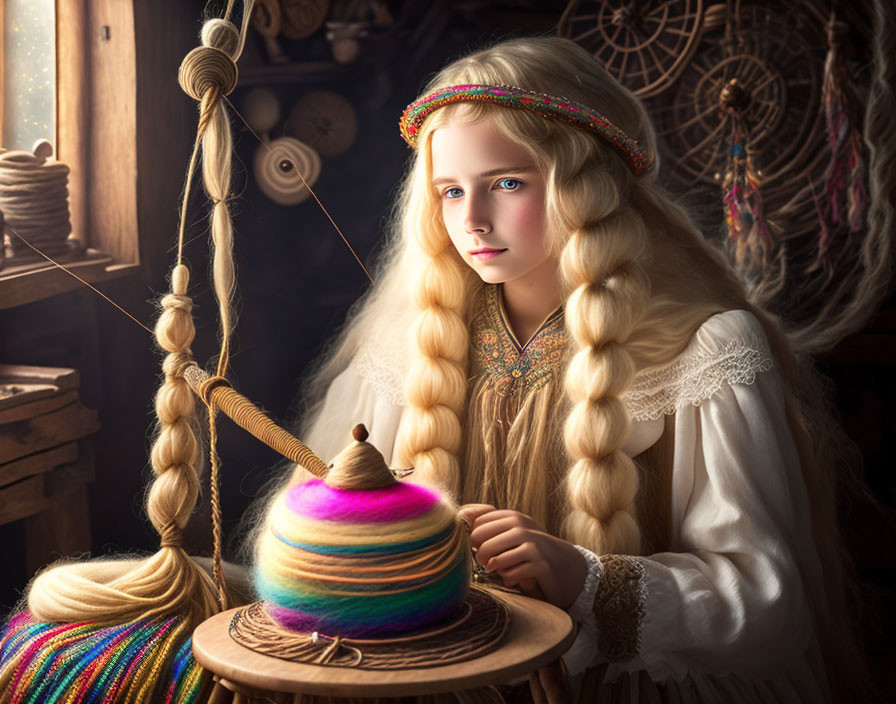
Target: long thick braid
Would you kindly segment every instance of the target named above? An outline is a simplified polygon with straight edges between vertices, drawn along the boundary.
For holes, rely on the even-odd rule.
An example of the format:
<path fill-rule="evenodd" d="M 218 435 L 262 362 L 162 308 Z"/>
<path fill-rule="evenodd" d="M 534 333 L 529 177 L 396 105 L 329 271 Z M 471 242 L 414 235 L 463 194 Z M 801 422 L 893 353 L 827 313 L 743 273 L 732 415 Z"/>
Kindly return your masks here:
<path fill-rule="evenodd" d="M 189 278 L 187 267 L 179 264 L 172 273 L 171 292 L 162 299 L 162 313 L 158 320 L 155 331 L 158 345 L 168 353 L 163 363 L 164 380 L 157 393 L 155 404 L 158 421 L 158 431 L 150 455 L 155 480 L 149 490 L 146 502 L 148 517 L 161 537 L 161 548 L 175 548 L 181 546 L 183 530 L 195 506 L 199 491 L 199 482 L 196 467 L 199 455 L 195 416 L 195 397 L 182 375 L 182 369 L 192 358 L 190 347 L 196 334 L 191 313 L 193 301 L 186 295 Z"/>
<path fill-rule="evenodd" d="M 414 229 L 416 259 L 411 278 L 412 299 L 419 312 L 411 334 L 417 351 L 408 374 L 405 386 L 410 418 L 402 439 L 404 456 L 415 466 L 415 478 L 433 483 L 455 496 L 460 489 L 459 455 L 462 445 L 461 416 L 465 401 L 467 377 L 466 373 L 469 337 L 463 315 L 465 284 L 463 265 L 458 259 L 447 233 L 439 220 Z M 429 188 L 427 177 L 424 187 Z"/>
<path fill-rule="evenodd" d="M 630 430 L 630 419 L 620 397 L 632 380 L 637 369 L 625 343 L 643 315 L 649 294 L 649 280 L 639 264 L 647 238 L 642 220 L 628 205 L 620 205 L 620 195 L 609 174 L 603 171 L 591 177 L 604 182 L 596 184 L 596 192 L 608 194 L 602 201 L 602 213 L 577 210 L 572 204 L 568 212 L 577 213 L 579 222 L 561 255 L 561 273 L 573 290 L 566 303 L 566 322 L 576 349 L 566 372 L 566 391 L 573 405 L 565 424 L 565 443 L 573 463 L 565 478 L 570 512 L 565 526 L 569 538 L 599 553 L 640 553 L 641 536 L 634 503 L 639 484 L 637 468 L 622 449 Z"/>

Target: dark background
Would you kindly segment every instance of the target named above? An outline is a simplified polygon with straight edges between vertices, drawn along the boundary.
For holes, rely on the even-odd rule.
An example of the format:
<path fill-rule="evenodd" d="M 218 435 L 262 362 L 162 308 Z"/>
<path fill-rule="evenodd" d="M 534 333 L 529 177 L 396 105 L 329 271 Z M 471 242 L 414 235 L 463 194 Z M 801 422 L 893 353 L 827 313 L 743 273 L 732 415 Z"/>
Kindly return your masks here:
<path fill-rule="evenodd" d="M 233 209 L 241 316 L 233 342 L 230 376 L 233 385 L 283 424 L 291 425 L 300 406 L 302 376 L 353 302 L 368 288 L 368 280 L 313 200 L 291 207 L 275 205 L 256 188 L 250 170 L 258 141 L 234 118 L 236 150 Z M 373 261 L 409 151 L 398 133 L 397 120 L 404 106 L 415 98 L 428 77 L 456 55 L 503 38 L 552 32 L 566 2 L 442 2 L 410 3 L 396 15 L 407 31 L 397 39 L 377 47 L 350 68 L 308 80 L 263 84 L 275 91 L 285 111 L 309 90 L 325 88 L 346 96 L 358 113 L 358 133 L 353 146 L 340 157 L 326 158 L 315 190 L 364 262 Z M 76 368 L 81 374 L 81 402 L 99 411 L 102 428 L 93 440 L 97 478 L 90 491 L 93 555 L 153 550 L 159 541 L 144 515 L 143 492 L 151 473 L 147 461 L 154 419 L 152 400 L 158 383 L 161 358 L 148 334 L 90 291 L 80 290 L 0 313 L 0 362 Z M 138 151 L 142 274 L 104 284 L 102 290 L 151 328 L 174 256 L 178 201 L 195 129 L 195 103 L 178 89 L 175 77 L 181 58 L 197 43 L 204 3 L 161 0 L 135 4 L 138 75 Z M 848 548 L 856 562 L 864 606 L 863 626 L 869 650 L 882 670 L 887 654 L 886 633 L 893 624 L 894 567 L 894 482 L 885 442 L 896 434 L 896 356 L 879 352 L 896 340 L 896 313 L 891 300 L 868 328 L 819 360 L 820 367 L 833 381 L 832 391 L 844 425 L 863 453 L 865 478 L 879 504 L 854 497 L 842 512 Z M 219 431 L 226 554 L 232 556 L 239 545 L 239 518 L 280 463 L 276 454 L 221 417 Z M 207 282 L 207 206 L 202 191 L 191 196 L 187 250 L 197 335 L 193 356 L 202 363 L 216 353 L 216 308 Z M 0 613 L 13 607 L 27 583 L 21 522 L 0 527 L 4 570 L 0 576 Z M 210 553 L 209 514 L 202 501 L 188 532 L 188 547 L 195 553 Z M 325 60 L 330 50 L 322 32 L 288 49 L 295 60 Z M 251 36 L 240 69 L 263 64 L 260 43 Z M 254 82 L 243 78 L 230 99 L 238 107 Z M 211 3 L 208 9 L 213 15 L 224 3 Z"/>

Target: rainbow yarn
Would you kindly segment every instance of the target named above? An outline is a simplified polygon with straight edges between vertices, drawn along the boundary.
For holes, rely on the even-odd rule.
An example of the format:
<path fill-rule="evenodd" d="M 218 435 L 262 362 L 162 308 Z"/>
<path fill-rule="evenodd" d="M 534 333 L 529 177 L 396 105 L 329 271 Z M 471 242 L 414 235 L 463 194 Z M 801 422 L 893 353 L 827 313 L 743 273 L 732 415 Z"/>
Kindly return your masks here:
<path fill-rule="evenodd" d="M 0 701 L 4 704 L 86 704 L 96 702 L 157 702 L 161 704 L 193 704 L 210 681 L 204 670 L 194 660 L 191 649 L 191 631 L 185 618 L 140 619 L 114 626 L 101 626 L 90 623 L 58 624 L 33 621 L 27 611 L 11 617 L 0 645 Z"/>
<path fill-rule="evenodd" d="M 382 636 L 422 629 L 455 613 L 465 597 L 469 579 L 465 532 L 457 524 L 455 509 L 436 490 L 394 481 L 378 451 L 361 440 L 340 454 L 326 480 L 314 479 L 288 488 L 276 499 L 268 513 L 265 529 L 257 546 L 254 584 L 269 613 L 279 624 L 294 631 L 317 631 L 330 636 Z M 339 476 L 348 469 L 350 475 L 356 468 L 373 467 L 380 477 L 371 488 L 346 488 L 359 478 Z"/>

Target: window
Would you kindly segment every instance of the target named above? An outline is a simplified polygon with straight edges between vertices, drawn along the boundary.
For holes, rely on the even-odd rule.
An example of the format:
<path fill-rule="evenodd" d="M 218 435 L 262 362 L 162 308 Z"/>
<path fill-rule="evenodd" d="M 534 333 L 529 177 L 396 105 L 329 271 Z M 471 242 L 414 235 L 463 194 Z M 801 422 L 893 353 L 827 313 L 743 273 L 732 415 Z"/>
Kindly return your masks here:
<path fill-rule="evenodd" d="M 5 149 L 30 151 L 36 141 L 44 139 L 56 144 L 56 56 L 54 0 L 0 0 L 0 13 L 3 17 L 2 58 L 2 118 L 2 145 Z"/>

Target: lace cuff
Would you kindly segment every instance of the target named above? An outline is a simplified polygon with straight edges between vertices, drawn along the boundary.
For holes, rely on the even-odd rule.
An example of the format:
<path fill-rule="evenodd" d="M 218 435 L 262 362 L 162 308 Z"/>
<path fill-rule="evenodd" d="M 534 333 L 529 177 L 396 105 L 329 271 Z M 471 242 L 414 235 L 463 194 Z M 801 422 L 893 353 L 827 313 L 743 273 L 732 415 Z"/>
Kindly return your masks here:
<path fill-rule="evenodd" d="M 598 649 L 609 662 L 622 662 L 632 658 L 640 652 L 641 633 L 647 594 L 645 570 L 638 558 L 619 555 L 605 555 L 600 558 L 601 571 L 596 590 L 593 605 L 598 634 Z"/>
<path fill-rule="evenodd" d="M 572 545 L 586 559 L 587 571 L 586 578 L 581 592 L 567 612 L 574 622 L 578 624 L 585 621 L 592 609 L 594 597 L 601 571 L 600 559 L 595 553 L 579 545 Z"/>

